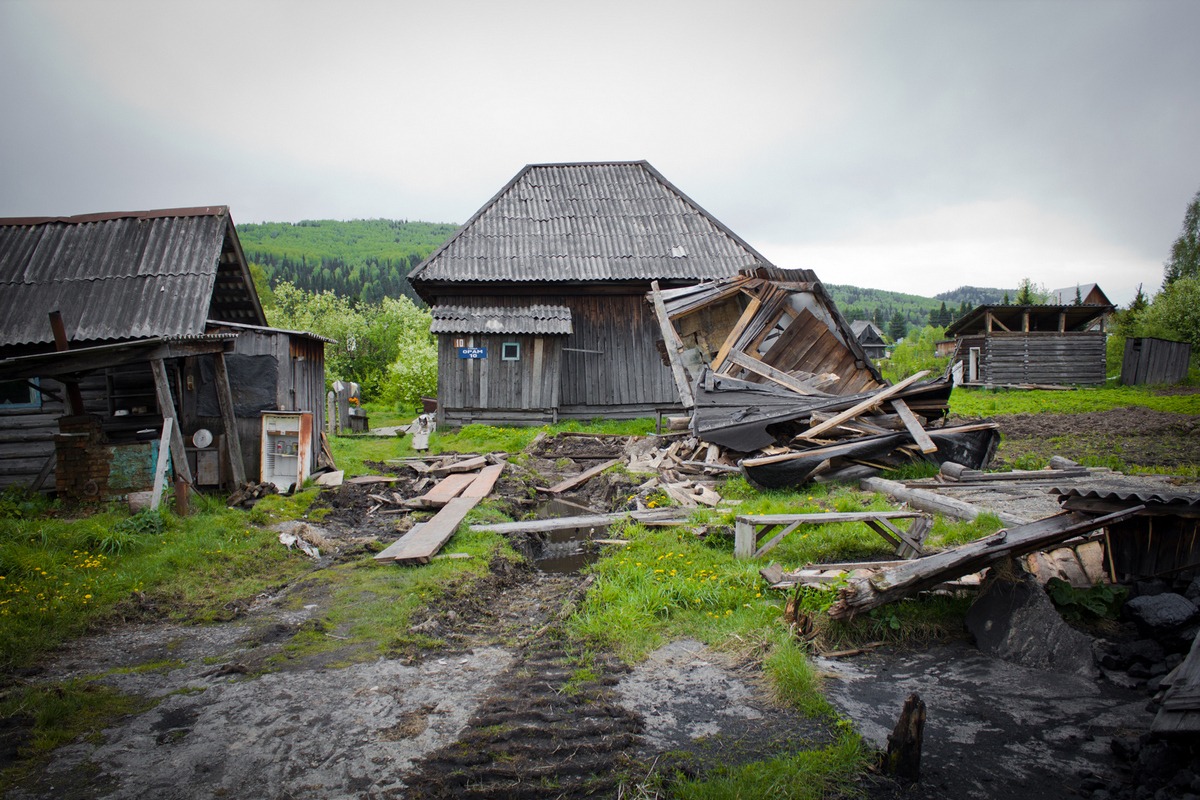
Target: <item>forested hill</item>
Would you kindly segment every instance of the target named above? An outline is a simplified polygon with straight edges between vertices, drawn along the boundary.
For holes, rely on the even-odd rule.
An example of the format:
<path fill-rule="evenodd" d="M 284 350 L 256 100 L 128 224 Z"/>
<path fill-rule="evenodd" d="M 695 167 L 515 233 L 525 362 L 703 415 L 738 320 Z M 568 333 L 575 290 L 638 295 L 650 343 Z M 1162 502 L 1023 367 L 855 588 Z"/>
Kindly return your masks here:
<path fill-rule="evenodd" d="M 841 312 L 850 321 L 860 319 L 873 321 L 883 329 L 898 312 L 909 325 L 934 324 L 944 326 L 981 303 L 1001 303 L 1006 290 L 965 287 L 942 293 L 933 298 L 890 291 L 862 288 L 848 285 L 824 284 Z M 1015 296 L 1017 290 L 1009 290 L 1008 295 Z"/>
<path fill-rule="evenodd" d="M 309 292 L 330 291 L 342 297 L 376 303 L 384 297 L 408 296 L 421 305 L 406 279 L 407 273 L 446 240 L 459 227 L 453 224 L 374 219 L 345 221 L 307 220 L 295 223 L 238 224 L 237 232 L 248 262 L 261 267 L 270 286 L 286 280 Z"/>

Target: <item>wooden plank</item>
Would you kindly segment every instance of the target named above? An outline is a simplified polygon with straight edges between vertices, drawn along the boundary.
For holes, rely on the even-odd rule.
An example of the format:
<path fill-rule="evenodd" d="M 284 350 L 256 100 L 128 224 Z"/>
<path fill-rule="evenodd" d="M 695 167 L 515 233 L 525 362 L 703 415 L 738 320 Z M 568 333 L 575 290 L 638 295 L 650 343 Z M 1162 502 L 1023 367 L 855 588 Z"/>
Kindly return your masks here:
<path fill-rule="evenodd" d="M 772 525 L 785 524 L 795 521 L 817 524 L 864 521 L 871 519 L 909 519 L 923 517 L 924 513 L 908 511 L 869 511 L 865 512 L 820 512 L 801 514 L 737 515 L 736 520 L 762 525 Z"/>
<path fill-rule="evenodd" d="M 397 563 L 427 563 L 453 535 L 469 511 L 473 509 L 481 500 L 477 497 L 454 497 L 432 519 L 412 529 L 389 547 L 374 557 L 378 561 L 393 561 Z"/>
<path fill-rule="evenodd" d="M 164 418 L 163 427 L 160 438 L 159 449 L 155 470 L 153 487 L 150 506 L 151 510 L 157 510 L 160 503 L 165 482 L 165 475 L 167 467 L 167 457 L 169 450 L 169 443 L 171 439 L 172 418 Z"/>
<path fill-rule="evenodd" d="M 463 492 L 477 477 L 477 473 L 456 473 L 448 476 L 437 483 L 430 491 L 419 497 L 410 499 L 406 504 L 412 507 L 427 508 L 444 506 Z"/>
<path fill-rule="evenodd" d="M 1005 525 L 1019 525 L 1031 522 L 1026 518 L 994 509 L 987 509 L 952 498 L 939 495 L 935 492 L 916 488 L 909 488 L 899 482 L 876 477 L 862 479 L 860 486 L 864 489 L 881 493 L 917 508 L 957 519 L 973 520 L 983 512 L 994 513 Z"/>
<path fill-rule="evenodd" d="M 657 279 L 651 283 L 651 291 L 654 308 L 658 319 L 672 372 L 681 401 L 685 407 L 690 408 L 696 406 L 690 382 L 681 360 L 682 350 L 682 344 L 674 327 L 667 314 Z"/>
<path fill-rule="evenodd" d="M 801 433 L 797 438 L 810 439 L 845 422 L 878 405 L 884 400 L 893 396 L 917 381 L 929 374 L 930 370 L 922 370 L 900 382 L 884 389 L 828 420 Z"/>
<path fill-rule="evenodd" d="M 216 383 L 216 391 L 222 423 L 226 434 L 224 440 L 230 465 L 231 477 L 234 486 L 239 488 L 244 486 L 246 482 L 245 468 L 235 413 L 227 367 L 223 352 L 217 352 L 213 354 Z"/>
<path fill-rule="evenodd" d="M 432 469 L 431 472 L 435 475 L 445 475 L 459 473 L 473 472 L 480 469 L 489 463 L 484 456 L 477 456 Z"/>
<path fill-rule="evenodd" d="M 160 359 L 151 359 L 150 365 L 154 380 L 157 399 L 164 422 L 169 418 L 172 422 L 170 445 L 173 472 L 188 484 L 192 484 L 193 480 L 186 456 L 185 448 L 169 385 L 164 361 Z"/>
<path fill-rule="evenodd" d="M 766 542 L 755 551 L 753 555 L 756 558 L 761 556 L 775 547 L 788 535 L 797 529 L 803 523 L 799 520 L 784 527 L 781 531 Z M 772 528 L 769 528 L 763 532 L 765 533 Z"/>
<path fill-rule="evenodd" d="M 905 401 L 899 398 L 894 398 L 890 403 L 923 453 L 927 454 L 937 452 L 938 447 L 926 432 Z"/>
<path fill-rule="evenodd" d="M 733 363 L 801 395 L 812 395 L 818 393 L 790 375 L 775 368 L 757 359 L 736 351 L 730 351 L 728 355 L 728 360 Z"/>
<path fill-rule="evenodd" d="M 678 524 L 686 521 L 688 512 L 684 509 L 665 508 L 646 511 L 622 512 L 531 520 L 525 520 L 503 523 L 484 523 L 472 525 L 471 531 L 488 531 L 501 534 L 522 533 L 544 533 L 575 528 L 596 527 L 603 527 L 621 519 L 632 518 L 643 525 L 666 524 Z"/>
<path fill-rule="evenodd" d="M 461 497 L 470 497 L 483 498 L 490 494 L 505 467 L 505 463 L 501 463 L 488 466 L 481 471 L 476 478 L 462 493 Z"/>
<path fill-rule="evenodd" d="M 587 481 L 609 468 L 617 464 L 621 463 L 622 459 L 611 459 L 595 466 L 576 475 L 562 481 L 549 488 L 544 490 L 547 494 L 558 494 L 569 490 Z"/>
<path fill-rule="evenodd" d="M 752 297 L 749 303 L 736 324 L 725 339 L 710 366 L 714 372 L 718 370 L 729 354 L 735 342 L 739 338 L 758 311 L 762 304 L 758 297 Z"/>

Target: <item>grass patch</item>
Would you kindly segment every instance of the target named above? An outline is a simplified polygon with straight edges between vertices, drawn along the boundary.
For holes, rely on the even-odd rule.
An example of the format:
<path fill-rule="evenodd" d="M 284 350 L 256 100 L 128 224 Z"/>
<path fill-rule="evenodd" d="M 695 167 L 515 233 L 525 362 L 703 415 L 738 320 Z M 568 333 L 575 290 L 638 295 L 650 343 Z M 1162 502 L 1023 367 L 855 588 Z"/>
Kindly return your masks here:
<path fill-rule="evenodd" d="M 854 796 L 853 787 L 855 780 L 868 767 L 870 756 L 859 736 L 843 727 L 836 742 L 824 748 L 802 751 L 772 759 L 733 767 L 720 767 L 703 779 L 680 779 L 673 787 L 673 796 L 682 800 L 744 800 L 748 798 L 771 798 L 779 800 L 821 800 L 825 798 Z"/>
<path fill-rule="evenodd" d="M 1152 387 L 1135 387 L 1092 388 L 1063 391 L 1038 390 L 1020 391 L 956 388 L 950 399 L 950 412 L 965 417 L 987 417 L 1021 413 L 1081 413 L 1103 411 L 1133 406 L 1164 412 L 1196 415 L 1200 413 L 1200 394 L 1163 395 Z"/>
<path fill-rule="evenodd" d="M 132 515 L 117 506 L 79 520 L 57 516 L 0 519 L 0 670 L 7 671 L 30 664 L 39 655 L 101 623 L 116 618 L 142 615 L 150 608 L 157 615 L 191 623 L 223 619 L 230 601 L 256 595 L 311 570 L 310 561 L 279 546 L 276 535 L 252 525 L 245 512 L 224 508 L 219 502 L 197 495 L 194 515 L 180 518 L 165 510 Z M 279 499 L 278 514 L 293 513 L 304 500 Z"/>

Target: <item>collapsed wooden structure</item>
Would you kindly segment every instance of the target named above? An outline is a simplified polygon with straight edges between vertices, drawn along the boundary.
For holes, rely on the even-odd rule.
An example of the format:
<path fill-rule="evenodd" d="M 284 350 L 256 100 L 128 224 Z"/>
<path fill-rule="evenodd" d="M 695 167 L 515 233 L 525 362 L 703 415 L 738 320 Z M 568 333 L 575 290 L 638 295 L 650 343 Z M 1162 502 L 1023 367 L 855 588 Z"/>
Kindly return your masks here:
<path fill-rule="evenodd" d="M 989 423 L 926 430 L 944 423 L 952 384 L 947 375 L 928 379 L 924 371 L 889 387 L 812 271 L 759 268 L 728 278 L 666 291 L 653 286 L 648 299 L 657 312 L 665 360 L 670 364 L 683 407 L 690 412 L 690 430 L 700 440 L 743 455 L 738 464 L 752 482 L 767 487 L 798 486 L 814 479 L 856 479 L 916 458 L 959 462 L 978 469 L 988 464 L 998 440 L 996 426 Z"/>

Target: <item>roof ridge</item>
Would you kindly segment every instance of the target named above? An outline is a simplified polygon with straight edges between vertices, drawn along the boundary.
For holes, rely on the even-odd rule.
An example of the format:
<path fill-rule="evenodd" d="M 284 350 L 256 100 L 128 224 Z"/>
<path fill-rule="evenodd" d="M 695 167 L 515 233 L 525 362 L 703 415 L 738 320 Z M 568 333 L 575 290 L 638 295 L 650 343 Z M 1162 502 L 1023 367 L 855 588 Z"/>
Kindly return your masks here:
<path fill-rule="evenodd" d="M 79 224 L 127 219 L 151 219 L 177 217 L 220 216 L 229 214 L 229 206 L 224 205 L 143 210 L 139 211 L 109 212 L 90 213 L 70 216 L 37 216 L 0 218 L 0 226 L 14 226 L 37 225 L 54 223 Z"/>

